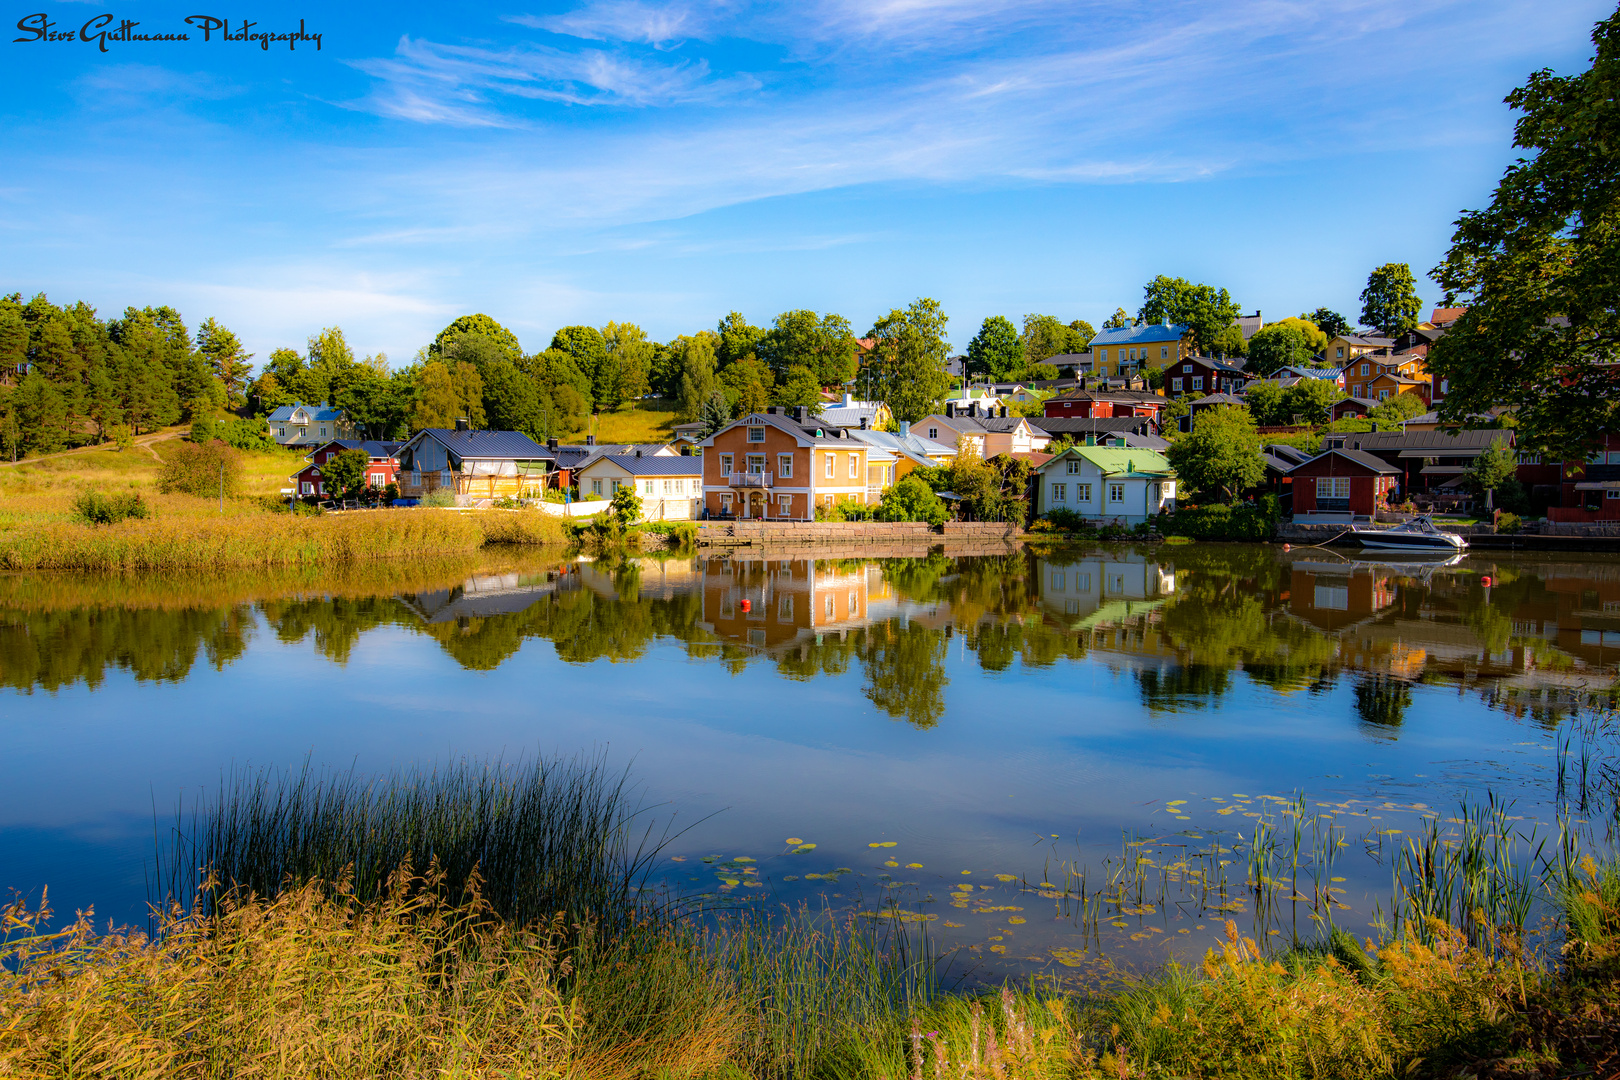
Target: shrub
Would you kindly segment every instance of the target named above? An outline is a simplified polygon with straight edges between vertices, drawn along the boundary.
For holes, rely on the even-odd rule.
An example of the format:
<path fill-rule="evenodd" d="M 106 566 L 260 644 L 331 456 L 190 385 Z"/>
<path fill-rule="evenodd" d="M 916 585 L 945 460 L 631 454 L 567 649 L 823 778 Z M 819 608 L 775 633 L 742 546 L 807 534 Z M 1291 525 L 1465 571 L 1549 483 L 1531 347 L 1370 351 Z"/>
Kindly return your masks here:
<path fill-rule="evenodd" d="M 228 445 L 241 450 L 255 450 L 275 448 L 278 444 L 270 437 L 266 421 L 231 417 L 214 423 L 213 437 L 222 441 Z"/>
<path fill-rule="evenodd" d="M 1079 513 L 1069 508 L 1063 507 L 1057 507 L 1047 512 L 1043 517 L 1052 530 L 1069 532 L 1088 531 L 1092 528 Z"/>
<path fill-rule="evenodd" d="M 204 497 L 237 494 L 241 484 L 242 468 L 240 453 L 217 439 L 201 444 L 175 443 L 164 449 L 167 456 L 159 481 L 159 489 L 167 494 L 181 493 Z"/>
<path fill-rule="evenodd" d="M 1496 522 L 1496 529 L 1497 533 L 1510 534 L 1518 533 L 1522 527 L 1522 518 L 1515 513 L 1503 511 L 1499 515 Z"/>
<path fill-rule="evenodd" d="M 189 432 L 190 441 L 196 444 L 204 444 L 216 438 L 216 424 L 212 413 L 208 411 L 200 411 L 194 417 Z"/>
<path fill-rule="evenodd" d="M 112 494 L 95 491 L 86 491 L 77 496 L 74 502 L 75 518 L 87 524 L 111 524 L 131 518 L 144 519 L 150 516 L 150 510 L 138 493 L 132 491 Z"/>
<path fill-rule="evenodd" d="M 948 515 L 945 505 L 924 481 L 913 476 L 907 476 L 884 492 L 881 503 L 873 516 L 879 521 L 892 522 L 925 521 L 932 525 L 938 525 L 944 522 Z"/>
<path fill-rule="evenodd" d="M 426 507 L 445 508 L 454 507 L 456 503 L 454 494 L 447 488 L 439 488 L 422 496 L 419 501 L 419 505 Z"/>
<path fill-rule="evenodd" d="M 132 429 L 128 425 L 121 424 L 110 427 L 108 434 L 120 452 L 130 450 L 134 444 L 134 437 Z"/>
<path fill-rule="evenodd" d="M 1198 540 L 1258 541 L 1269 540 L 1273 535 L 1278 515 L 1277 501 L 1274 496 L 1266 495 L 1257 503 L 1234 507 L 1222 504 L 1183 508 L 1171 515 L 1161 515 L 1156 530 L 1162 535 L 1176 535 Z"/>

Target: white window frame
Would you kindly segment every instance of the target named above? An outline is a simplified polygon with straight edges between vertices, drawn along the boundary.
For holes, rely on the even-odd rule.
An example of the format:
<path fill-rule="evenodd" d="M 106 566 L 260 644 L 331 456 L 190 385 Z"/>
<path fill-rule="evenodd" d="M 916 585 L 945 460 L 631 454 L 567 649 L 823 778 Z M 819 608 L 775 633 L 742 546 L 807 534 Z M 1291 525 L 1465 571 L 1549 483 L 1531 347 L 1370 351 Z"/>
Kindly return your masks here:
<path fill-rule="evenodd" d="M 793 496 L 789 494 L 778 494 L 778 510 L 779 516 L 791 516 L 792 502 Z M 791 605 L 789 610 L 791 613 Z"/>
<path fill-rule="evenodd" d="M 1161 360 L 1168 359 L 1169 351 L 1168 346 L 1161 346 Z"/>
<path fill-rule="evenodd" d="M 1117 503 L 1123 504 L 1125 500 L 1124 495 L 1125 485 L 1122 483 L 1109 483 L 1109 501 L 1110 505 Z"/>
<path fill-rule="evenodd" d="M 732 475 L 734 460 L 734 454 L 721 454 L 719 459 L 720 461 L 720 476 L 725 477 Z"/>
<path fill-rule="evenodd" d="M 733 498 L 731 493 L 727 492 L 720 494 L 720 507 L 722 512 L 731 512 L 733 504 Z"/>
<path fill-rule="evenodd" d="M 675 493 L 674 488 L 675 481 L 667 479 L 663 481 L 663 493 L 667 496 Z"/>
<path fill-rule="evenodd" d="M 650 496 L 654 494 L 654 481 L 650 480 L 643 480 L 643 495 Z"/>
<path fill-rule="evenodd" d="M 1065 584 L 1066 576 L 1063 571 L 1052 571 L 1050 576 L 1051 588 L 1056 591 L 1064 591 L 1066 587 Z"/>
<path fill-rule="evenodd" d="M 766 455 L 762 454 L 753 454 L 746 455 L 746 469 L 749 475 L 761 475 L 765 473 Z"/>
<path fill-rule="evenodd" d="M 422 475 L 420 470 L 412 470 L 409 474 L 409 482 L 412 487 L 419 487 L 422 485 Z"/>
<path fill-rule="evenodd" d="M 600 478 L 591 479 L 591 493 L 597 495 L 601 495 L 603 492 L 602 486 L 603 482 Z"/>
<path fill-rule="evenodd" d="M 1075 487 L 1076 499 L 1076 503 L 1088 504 L 1092 502 L 1092 485 L 1089 483 L 1076 483 Z"/>
<path fill-rule="evenodd" d="M 765 440 L 765 430 L 763 424 L 751 424 L 746 426 L 748 431 L 747 438 L 747 442 L 752 443 L 763 443 Z"/>
<path fill-rule="evenodd" d="M 1181 377 L 1172 378 L 1172 392 L 1179 393 L 1183 391 L 1183 380 Z"/>
<path fill-rule="evenodd" d="M 849 479 L 856 480 L 860 480 L 859 463 L 859 455 L 852 453 L 848 455 L 849 461 Z"/>
<path fill-rule="evenodd" d="M 825 479 L 835 479 L 835 461 L 836 455 L 832 453 L 827 453 L 825 461 Z"/>
<path fill-rule="evenodd" d="M 778 465 L 777 474 L 779 478 L 792 478 L 793 453 L 783 453 L 778 455 Z"/>
<path fill-rule="evenodd" d="M 1066 475 L 1078 475 L 1081 470 L 1081 462 L 1072 459 L 1066 462 Z"/>
<path fill-rule="evenodd" d="M 938 427 L 931 427 L 927 429 L 928 431 L 927 439 L 934 440 L 938 440 Z"/>
<path fill-rule="evenodd" d="M 380 473 L 372 473 L 367 476 L 371 487 L 379 490 L 385 487 L 387 480 L 385 475 Z"/>
<path fill-rule="evenodd" d="M 1341 500 L 1348 500 L 1351 496 L 1350 477 L 1316 477 L 1316 496 L 1318 500 L 1330 499 Z"/>
<path fill-rule="evenodd" d="M 1053 482 L 1051 486 L 1052 501 L 1055 503 L 1067 501 L 1066 496 L 1066 483 L 1060 482 Z"/>

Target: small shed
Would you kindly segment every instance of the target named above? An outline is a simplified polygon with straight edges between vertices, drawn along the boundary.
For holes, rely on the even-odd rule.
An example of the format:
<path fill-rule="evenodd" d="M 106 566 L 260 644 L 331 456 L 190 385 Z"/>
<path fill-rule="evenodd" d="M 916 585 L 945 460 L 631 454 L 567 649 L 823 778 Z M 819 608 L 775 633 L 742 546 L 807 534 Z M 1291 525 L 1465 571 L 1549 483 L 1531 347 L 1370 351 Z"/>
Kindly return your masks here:
<path fill-rule="evenodd" d="M 1329 450 L 1295 467 L 1289 474 L 1293 481 L 1293 508 L 1296 520 L 1306 516 L 1325 514 L 1371 516 L 1398 491 L 1401 470 L 1364 451 L 1340 448 Z"/>

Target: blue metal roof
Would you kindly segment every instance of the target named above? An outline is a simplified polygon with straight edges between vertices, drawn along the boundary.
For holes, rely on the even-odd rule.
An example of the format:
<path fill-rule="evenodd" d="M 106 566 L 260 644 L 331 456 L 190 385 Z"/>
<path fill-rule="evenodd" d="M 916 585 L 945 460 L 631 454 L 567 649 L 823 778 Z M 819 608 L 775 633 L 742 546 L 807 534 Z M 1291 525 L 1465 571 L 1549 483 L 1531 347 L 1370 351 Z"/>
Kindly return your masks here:
<path fill-rule="evenodd" d="M 1167 325 L 1154 323 L 1125 328 L 1106 329 L 1100 332 L 1092 340 L 1088 348 L 1093 349 L 1101 346 L 1126 345 L 1179 341 L 1188 331 L 1189 327 L 1183 324 L 1175 324 Z"/>
<path fill-rule="evenodd" d="M 273 411 L 268 417 L 268 421 L 272 423 L 290 421 L 295 411 L 302 409 L 307 413 L 311 421 L 320 422 L 338 421 L 344 418 L 343 410 L 325 405 L 313 406 L 296 403 L 292 405 L 283 406 Z"/>
<path fill-rule="evenodd" d="M 546 448 L 523 433 L 510 431 L 460 431 L 449 429 L 422 429 L 412 441 L 425 435 L 433 437 L 458 458 L 518 460 L 549 460 L 553 457 Z"/>
<path fill-rule="evenodd" d="M 669 455 L 636 457 L 632 455 L 603 455 L 582 467 L 582 471 L 606 462 L 637 476 L 696 476 L 702 474 L 702 458 L 689 456 L 673 456 Z"/>

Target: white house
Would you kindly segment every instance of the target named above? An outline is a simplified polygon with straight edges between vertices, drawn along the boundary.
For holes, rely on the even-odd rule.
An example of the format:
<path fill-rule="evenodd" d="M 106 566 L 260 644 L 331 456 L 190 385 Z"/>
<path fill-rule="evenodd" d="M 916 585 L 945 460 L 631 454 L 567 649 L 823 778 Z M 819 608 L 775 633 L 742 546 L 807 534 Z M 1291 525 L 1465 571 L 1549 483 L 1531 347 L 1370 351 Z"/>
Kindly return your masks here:
<path fill-rule="evenodd" d="M 1175 510 L 1176 473 L 1164 456 L 1152 450 L 1128 447 L 1075 446 L 1052 458 L 1036 470 L 1039 477 L 1038 513 L 1045 514 L 1062 507 L 1096 522 L 1134 524 L 1150 520 L 1158 514 Z"/>
<path fill-rule="evenodd" d="M 609 498 L 622 487 L 632 487 L 642 503 L 643 520 L 688 520 L 698 517 L 702 503 L 702 457 L 657 454 L 629 455 L 604 454 L 595 458 L 575 472 L 582 501 Z"/>
<path fill-rule="evenodd" d="M 355 428 L 342 410 L 324 405 L 316 406 L 293 404 L 275 409 L 267 418 L 270 435 L 275 442 L 284 446 L 304 446 L 315 447 L 335 439 L 351 440 L 355 438 Z"/>

